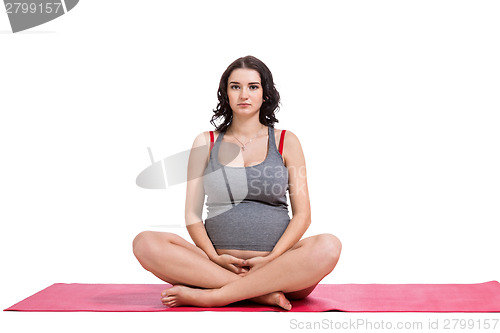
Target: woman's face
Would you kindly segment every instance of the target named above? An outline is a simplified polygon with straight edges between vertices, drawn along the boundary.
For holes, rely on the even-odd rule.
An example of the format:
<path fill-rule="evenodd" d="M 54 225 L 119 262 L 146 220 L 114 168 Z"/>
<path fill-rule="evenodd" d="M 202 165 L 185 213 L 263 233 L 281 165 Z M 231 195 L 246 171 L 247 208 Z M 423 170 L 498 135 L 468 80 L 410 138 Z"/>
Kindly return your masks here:
<path fill-rule="evenodd" d="M 244 68 L 240 68 L 232 71 L 228 79 L 228 83 L 227 92 L 231 109 L 233 110 L 233 115 L 236 114 L 249 116 L 259 112 L 263 101 L 263 88 L 262 88 L 260 75 L 256 70 Z"/>

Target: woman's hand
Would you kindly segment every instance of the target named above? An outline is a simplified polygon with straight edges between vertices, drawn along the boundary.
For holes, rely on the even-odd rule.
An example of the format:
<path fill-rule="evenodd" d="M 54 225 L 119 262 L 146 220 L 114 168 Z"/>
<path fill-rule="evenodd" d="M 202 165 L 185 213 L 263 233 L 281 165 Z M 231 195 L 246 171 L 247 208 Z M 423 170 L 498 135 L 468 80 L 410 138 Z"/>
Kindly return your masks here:
<path fill-rule="evenodd" d="M 248 273 L 248 269 L 244 267 L 249 265 L 246 263 L 244 259 L 241 259 L 228 254 L 223 254 L 217 256 L 212 259 L 212 261 L 216 263 L 220 266 L 230 271 L 239 275 L 244 275 Z"/>
<path fill-rule="evenodd" d="M 249 266 L 250 271 L 253 272 L 264 266 L 272 260 L 270 257 L 266 256 L 258 256 L 245 260 L 244 266 Z M 244 274 L 239 274 L 244 276 L 244 275 L 248 274 L 248 272 Z"/>

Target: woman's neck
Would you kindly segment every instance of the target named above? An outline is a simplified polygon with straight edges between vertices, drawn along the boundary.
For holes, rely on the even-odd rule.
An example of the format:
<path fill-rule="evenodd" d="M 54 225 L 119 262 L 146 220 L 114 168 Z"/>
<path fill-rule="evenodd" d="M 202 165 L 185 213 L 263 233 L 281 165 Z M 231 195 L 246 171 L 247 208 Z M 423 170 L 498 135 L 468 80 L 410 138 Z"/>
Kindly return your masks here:
<path fill-rule="evenodd" d="M 239 138 L 247 138 L 255 136 L 257 132 L 262 131 L 266 126 L 261 123 L 258 118 L 249 118 L 245 119 L 233 118 L 231 123 L 227 130 L 232 134 L 236 135 Z"/>

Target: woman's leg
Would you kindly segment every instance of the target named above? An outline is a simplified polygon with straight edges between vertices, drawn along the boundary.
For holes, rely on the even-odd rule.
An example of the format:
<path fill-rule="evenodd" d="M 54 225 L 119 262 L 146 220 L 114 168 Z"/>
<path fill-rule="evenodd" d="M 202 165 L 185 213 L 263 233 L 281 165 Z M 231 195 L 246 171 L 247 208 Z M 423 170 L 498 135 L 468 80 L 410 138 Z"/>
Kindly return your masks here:
<path fill-rule="evenodd" d="M 184 285 L 193 287 L 208 288 L 219 288 L 242 277 L 226 269 L 211 261 L 203 250 L 185 240 L 176 234 L 165 232 L 144 231 L 135 237 L 133 244 L 133 250 L 134 254 L 143 267 L 165 282 L 175 285 Z M 288 301 L 280 290 L 261 296 L 252 298 L 249 300 L 263 304 L 282 305 L 288 303 Z"/>
<path fill-rule="evenodd" d="M 333 270 L 337 263 L 341 252 L 341 244 L 336 236 L 329 234 L 323 234 L 302 239 L 289 250 L 253 273 L 229 283 L 217 289 L 200 290 L 181 286 L 174 286 L 166 291 L 166 295 L 163 299 L 164 303 L 171 306 L 191 305 L 209 307 L 226 305 L 241 300 L 263 295 L 278 290 L 283 291 L 286 295 L 311 292 L 314 286 Z"/>
<path fill-rule="evenodd" d="M 228 283 L 236 280 L 239 276 L 211 261 L 204 251 L 175 234 L 166 232 L 144 231 L 137 235 L 133 242 L 133 251 L 135 256 L 143 267 L 165 282 L 172 284 L 181 284 L 195 287 L 206 288 L 218 288 Z"/>

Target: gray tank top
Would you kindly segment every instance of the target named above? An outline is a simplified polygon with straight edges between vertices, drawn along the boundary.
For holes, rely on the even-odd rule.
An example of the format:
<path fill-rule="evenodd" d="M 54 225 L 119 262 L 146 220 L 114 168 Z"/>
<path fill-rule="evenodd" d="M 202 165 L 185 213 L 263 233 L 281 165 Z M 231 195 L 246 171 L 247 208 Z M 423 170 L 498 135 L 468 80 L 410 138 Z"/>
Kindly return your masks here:
<path fill-rule="evenodd" d="M 288 188 L 288 170 L 285 166 L 276 145 L 273 127 L 268 127 L 268 152 L 264 161 L 256 165 L 247 167 L 232 167 L 221 164 L 219 160 L 219 152 L 225 131 L 220 133 L 211 151 L 209 162 L 205 170 L 203 182 L 206 196 L 207 216 L 205 226 L 208 235 L 215 249 L 230 249 L 264 251 L 271 251 L 286 229 L 290 220 L 286 195 Z"/>

